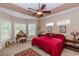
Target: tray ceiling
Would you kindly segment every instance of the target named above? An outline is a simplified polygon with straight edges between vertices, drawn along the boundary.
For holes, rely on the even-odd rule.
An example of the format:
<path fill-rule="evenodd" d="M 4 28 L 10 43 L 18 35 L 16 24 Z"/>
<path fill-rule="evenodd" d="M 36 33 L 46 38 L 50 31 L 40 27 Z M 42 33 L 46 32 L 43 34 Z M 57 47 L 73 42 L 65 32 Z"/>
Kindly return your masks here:
<path fill-rule="evenodd" d="M 24 18 L 27 19 L 25 18 L 32 19 L 36 19 L 38 17 L 34 16 L 33 17 L 33 13 L 30 9 L 29 11 L 28 8 L 38 9 L 39 8 L 38 4 L 39 6 L 39 3 L 0 3 L 0 12 L 4 12 L 4 13 L 18 17 Z M 65 10 L 78 6 L 79 6 L 79 3 L 64 3 L 66 4 L 62 3 L 44 3 L 46 6 L 45 10 L 51 10 L 51 14 L 45 15 L 44 17 L 48 16 L 49 15 L 53 14 L 64 11 Z M 40 5 L 41 6 L 43 3 L 40 4 Z"/>
<path fill-rule="evenodd" d="M 39 8 L 39 3 L 13 3 L 16 5 L 26 9 L 30 8 L 37 9 Z M 46 10 L 50 10 L 60 6 L 64 4 L 65 3 L 44 3 L 46 5 L 45 11 Z M 40 6 L 43 4 L 42 2 L 41 4 L 40 2 Z"/>

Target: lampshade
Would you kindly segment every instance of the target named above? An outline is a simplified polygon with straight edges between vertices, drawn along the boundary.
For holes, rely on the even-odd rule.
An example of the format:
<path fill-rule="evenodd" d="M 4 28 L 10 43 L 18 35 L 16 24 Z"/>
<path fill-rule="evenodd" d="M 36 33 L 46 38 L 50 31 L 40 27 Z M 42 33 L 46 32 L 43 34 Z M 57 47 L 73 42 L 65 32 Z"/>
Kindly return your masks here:
<path fill-rule="evenodd" d="M 71 32 L 72 35 L 78 35 L 78 32 Z"/>
<path fill-rule="evenodd" d="M 37 12 L 37 15 L 42 15 L 42 12 L 38 11 L 40 12 Z"/>

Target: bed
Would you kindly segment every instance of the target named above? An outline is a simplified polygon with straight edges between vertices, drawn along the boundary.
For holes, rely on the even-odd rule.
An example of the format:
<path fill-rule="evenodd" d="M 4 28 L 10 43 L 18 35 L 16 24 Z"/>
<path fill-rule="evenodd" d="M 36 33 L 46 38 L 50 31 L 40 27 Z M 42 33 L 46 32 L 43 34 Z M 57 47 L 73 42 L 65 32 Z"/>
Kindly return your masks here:
<path fill-rule="evenodd" d="M 65 36 L 61 34 L 54 34 L 53 36 L 43 35 L 45 36 L 34 37 L 32 40 L 32 44 L 33 46 L 37 46 L 42 49 L 46 52 L 50 54 L 52 56 L 60 56 L 64 48 L 65 44 Z"/>

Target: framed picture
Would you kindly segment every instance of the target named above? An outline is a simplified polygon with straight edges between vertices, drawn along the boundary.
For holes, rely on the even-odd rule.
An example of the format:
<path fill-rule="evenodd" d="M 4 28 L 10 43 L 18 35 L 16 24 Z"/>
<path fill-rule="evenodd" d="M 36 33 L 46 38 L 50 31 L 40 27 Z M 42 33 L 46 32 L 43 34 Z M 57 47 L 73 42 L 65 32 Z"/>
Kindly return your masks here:
<path fill-rule="evenodd" d="M 47 26 L 47 32 L 50 33 L 52 32 L 52 26 Z"/>
<path fill-rule="evenodd" d="M 66 33 L 66 26 L 60 26 L 59 28 L 59 32 L 62 33 Z"/>

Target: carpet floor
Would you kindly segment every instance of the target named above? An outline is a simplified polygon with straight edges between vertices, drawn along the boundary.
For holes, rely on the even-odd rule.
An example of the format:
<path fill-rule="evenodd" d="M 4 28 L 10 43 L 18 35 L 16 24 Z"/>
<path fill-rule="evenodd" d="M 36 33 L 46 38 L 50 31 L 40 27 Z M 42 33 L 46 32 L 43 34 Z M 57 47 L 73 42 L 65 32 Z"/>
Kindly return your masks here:
<path fill-rule="evenodd" d="M 38 53 L 43 56 L 49 56 L 49 54 L 48 54 L 42 50 L 37 47 L 35 47 L 31 45 L 31 41 L 27 41 L 26 43 L 20 43 L 12 45 L 11 45 L 8 47 L 0 50 L 0 56 L 13 56 L 18 53 L 26 49 L 32 48 L 32 49 Z M 69 49 L 64 48 L 64 49 L 61 55 L 64 56 L 79 56 L 79 52 L 76 52 Z"/>
<path fill-rule="evenodd" d="M 42 56 L 40 54 L 35 51 L 31 48 L 30 48 L 28 49 L 27 49 L 16 54 L 14 55 L 17 56 Z"/>

